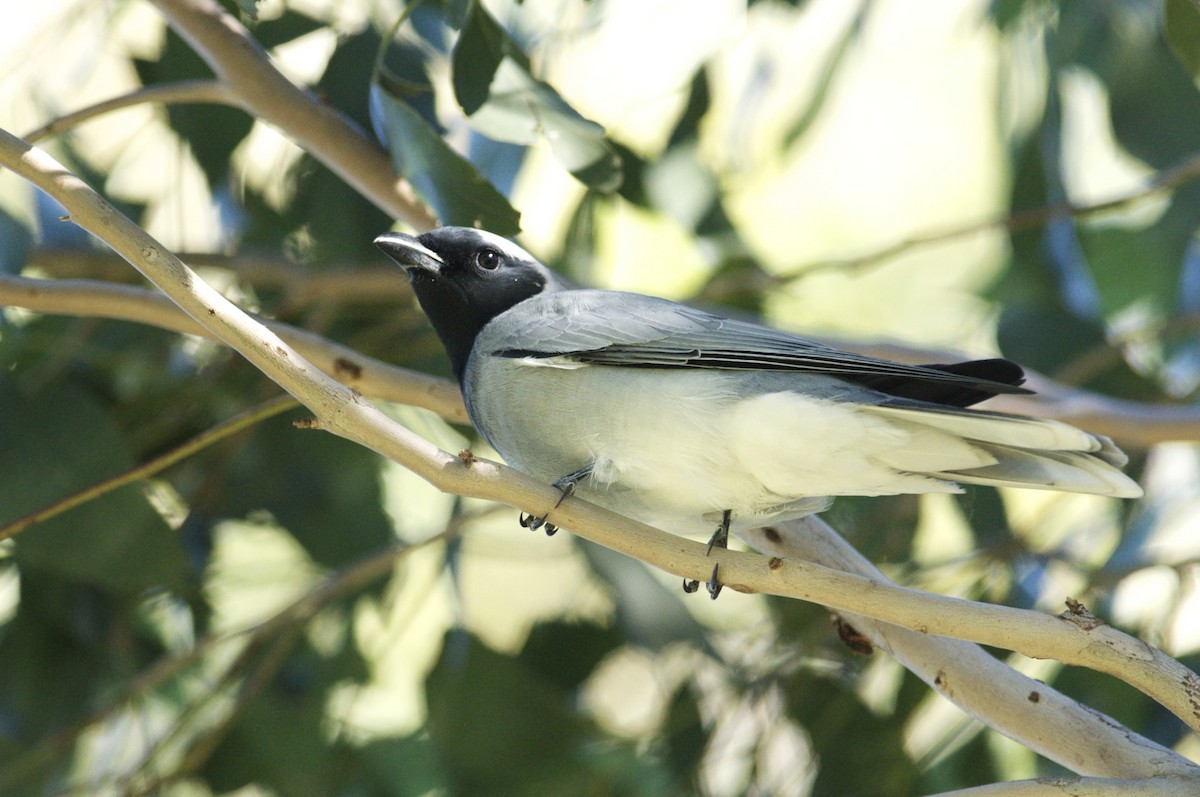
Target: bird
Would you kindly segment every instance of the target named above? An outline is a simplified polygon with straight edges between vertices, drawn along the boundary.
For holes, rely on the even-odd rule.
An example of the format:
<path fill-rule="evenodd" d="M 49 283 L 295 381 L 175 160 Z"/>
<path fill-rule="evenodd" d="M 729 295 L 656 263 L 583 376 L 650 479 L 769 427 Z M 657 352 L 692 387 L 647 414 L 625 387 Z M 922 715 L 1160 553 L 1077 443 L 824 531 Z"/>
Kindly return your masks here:
<path fill-rule="evenodd" d="M 728 535 L 824 511 L 836 497 L 962 492 L 962 484 L 1047 489 L 1125 498 L 1142 496 L 1140 485 L 1120 470 L 1128 458 L 1110 439 L 1057 421 L 974 408 L 977 403 L 1001 394 L 1029 393 L 1021 366 L 1002 358 L 914 366 L 846 352 L 773 327 L 718 315 L 665 299 L 629 292 L 575 287 L 509 239 L 475 228 L 446 226 L 416 235 L 388 231 L 374 243 L 406 271 L 417 300 L 442 342 L 474 427 L 510 466 L 577 496 L 661 529 L 687 536 L 708 536 L 711 547 L 726 547 Z M 521 516 L 522 525 L 554 531 L 544 518 Z M 715 566 L 707 591 L 715 599 L 722 586 Z M 698 582 L 684 580 L 685 591 L 697 590 Z"/>

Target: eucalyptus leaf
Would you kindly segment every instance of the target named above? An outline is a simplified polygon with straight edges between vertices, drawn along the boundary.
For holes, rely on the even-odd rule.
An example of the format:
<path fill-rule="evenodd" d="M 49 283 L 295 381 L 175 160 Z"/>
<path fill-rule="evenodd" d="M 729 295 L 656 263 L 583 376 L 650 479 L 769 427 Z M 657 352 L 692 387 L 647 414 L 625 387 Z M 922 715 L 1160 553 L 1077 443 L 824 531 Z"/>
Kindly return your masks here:
<path fill-rule="evenodd" d="M 136 464 L 127 442 L 102 405 L 80 388 L 69 384 L 48 386 L 30 395 L 9 381 L 0 378 L 0 404 L 4 409 L 4 422 L 0 424 L 0 480 L 0 526 L 67 497 L 102 480 L 115 477 Z M 17 539 L 16 561 L 30 572 L 44 571 L 114 593 L 133 593 L 154 586 L 182 589 L 187 569 L 179 540 L 151 505 L 139 485 L 132 484 L 104 494 L 25 530 Z"/>
<path fill-rule="evenodd" d="M 33 235 L 28 225 L 0 205 L 0 274 L 19 274 L 26 263 L 33 241 Z"/>
<path fill-rule="evenodd" d="M 443 224 L 450 225 L 480 227 L 500 235 L 513 235 L 519 231 L 519 214 L 499 192 L 479 174 L 471 164 L 448 145 L 437 132 L 408 104 L 387 92 L 378 82 L 371 87 L 371 110 L 376 129 L 383 133 L 396 170 L 407 179 L 419 195 L 433 210 Z"/>
<path fill-rule="evenodd" d="M 609 192 L 619 187 L 621 180 L 621 165 L 615 151 L 605 138 L 603 128 L 578 114 L 547 84 L 535 79 L 513 58 L 505 57 L 498 66 L 485 103 L 468 118 L 472 126 L 485 135 L 502 141 L 529 145 L 544 136 L 557 160 L 575 177 L 596 191 Z"/>
<path fill-rule="evenodd" d="M 533 77 L 528 59 L 518 46 L 480 4 L 476 2 L 456 45 L 453 58 L 455 96 L 473 128 L 487 137 L 514 144 L 530 145 L 544 137 L 556 158 L 571 174 L 594 190 L 610 193 L 622 184 L 621 161 L 600 125 L 580 115 L 549 85 Z"/>
<path fill-rule="evenodd" d="M 1164 26 L 1167 40 L 1173 53 L 1194 78 L 1200 80 L 1200 6 L 1193 0 L 1166 0 L 1164 10 Z"/>

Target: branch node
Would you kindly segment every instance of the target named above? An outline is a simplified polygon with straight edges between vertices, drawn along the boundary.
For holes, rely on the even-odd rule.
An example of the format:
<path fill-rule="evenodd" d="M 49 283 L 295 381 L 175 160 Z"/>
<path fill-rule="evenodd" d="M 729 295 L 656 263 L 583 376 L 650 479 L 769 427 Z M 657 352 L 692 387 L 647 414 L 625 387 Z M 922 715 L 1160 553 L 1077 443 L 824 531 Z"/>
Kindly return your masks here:
<path fill-rule="evenodd" d="M 1104 621 L 1092 614 L 1083 603 L 1069 596 L 1066 600 L 1067 610 L 1059 615 L 1060 618 L 1073 623 L 1086 631 L 1092 631 L 1107 624 Z"/>
<path fill-rule="evenodd" d="M 361 378 L 363 369 L 360 364 L 346 357 L 337 357 L 334 361 L 334 367 L 335 375 L 351 380 L 357 380 Z"/>
<path fill-rule="evenodd" d="M 294 428 L 302 430 L 321 430 L 324 428 L 320 419 L 315 417 L 308 417 L 310 418 L 305 418 L 294 420 L 292 424 Z"/>
<path fill-rule="evenodd" d="M 479 461 L 477 457 L 468 449 L 463 449 L 458 452 L 458 458 L 469 468 Z"/>

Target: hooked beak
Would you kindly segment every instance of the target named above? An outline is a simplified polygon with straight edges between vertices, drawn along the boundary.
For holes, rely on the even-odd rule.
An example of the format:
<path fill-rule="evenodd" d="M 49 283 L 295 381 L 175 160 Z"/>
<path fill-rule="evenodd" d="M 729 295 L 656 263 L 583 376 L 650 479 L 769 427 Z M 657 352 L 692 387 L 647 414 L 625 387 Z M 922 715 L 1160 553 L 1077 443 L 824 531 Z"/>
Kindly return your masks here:
<path fill-rule="evenodd" d="M 390 232 L 379 236 L 373 241 L 383 252 L 400 265 L 413 277 L 414 270 L 438 274 L 445 263 L 439 255 L 426 247 L 414 236 L 402 233 Z"/>

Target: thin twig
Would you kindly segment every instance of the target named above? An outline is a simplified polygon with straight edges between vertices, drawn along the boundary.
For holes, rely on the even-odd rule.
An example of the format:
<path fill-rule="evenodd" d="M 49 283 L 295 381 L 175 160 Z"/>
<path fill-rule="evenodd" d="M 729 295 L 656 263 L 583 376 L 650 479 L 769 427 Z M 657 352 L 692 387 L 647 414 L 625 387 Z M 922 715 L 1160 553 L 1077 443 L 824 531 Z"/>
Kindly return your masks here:
<path fill-rule="evenodd" d="M 289 81 L 271 62 L 263 48 L 237 20 L 213 0 L 153 0 L 175 30 L 185 38 L 214 71 L 218 80 L 238 104 L 258 119 L 277 128 L 382 209 L 421 231 L 435 226 L 437 221 L 417 198 L 408 183 L 394 176 L 393 166 L 384 150 L 345 114 Z"/>
<path fill-rule="evenodd" d="M 158 292 L 137 287 L 82 280 L 47 280 L 0 275 L 0 306 L 22 307 L 39 312 L 126 320 L 220 341 L 218 337 Z M 467 424 L 469 420 L 457 385 L 447 380 L 384 363 L 310 332 L 275 321 L 257 319 L 263 324 L 334 379 L 361 392 L 379 399 L 412 405 L 433 411 L 452 423 Z"/>
<path fill-rule="evenodd" d="M 146 479 L 214 444 L 269 418 L 298 406 L 298 402 L 289 396 L 280 396 L 264 402 L 218 424 L 165 453 L 113 477 L 104 479 L 10 523 L 0 527 L 0 540 L 9 539 L 33 526 L 129 484 Z"/>
<path fill-rule="evenodd" d="M 239 253 L 235 255 L 205 252 L 179 253 L 179 258 L 192 267 L 227 271 L 241 282 L 257 287 L 279 289 L 286 293 L 285 303 L 292 308 L 317 303 L 403 304 L 412 300 L 411 284 L 397 267 L 386 265 L 381 256 L 377 266 L 348 261 L 322 264 L 319 271 L 284 257 L 258 253 Z M 28 264 L 55 278 L 96 279 L 121 283 L 140 283 L 141 279 L 125 260 L 108 251 L 73 248 L 38 248 L 29 253 Z"/>
<path fill-rule="evenodd" d="M 1083 219 L 1122 209 L 1160 193 L 1171 191 L 1200 178 L 1200 153 L 1197 153 L 1158 173 L 1139 187 L 1122 194 L 1094 203 L 1074 203 L 1066 202 L 1018 211 L 1002 217 L 956 225 L 942 230 L 918 235 L 851 257 L 821 261 L 786 270 L 772 278 L 777 282 L 787 282 L 825 270 L 859 270 L 880 264 L 916 248 L 963 238 L 984 232 L 1000 230 L 1012 233 L 1039 228 L 1053 221 L 1065 218 Z"/>
<path fill-rule="evenodd" d="M 32 143 L 68 132 L 89 120 L 111 112 L 147 103 L 172 104 L 192 104 L 203 103 L 227 105 L 234 104 L 234 97 L 224 85 L 217 81 L 209 79 L 185 81 L 142 87 L 126 94 L 111 98 L 61 116 L 26 134 L 23 138 Z"/>

